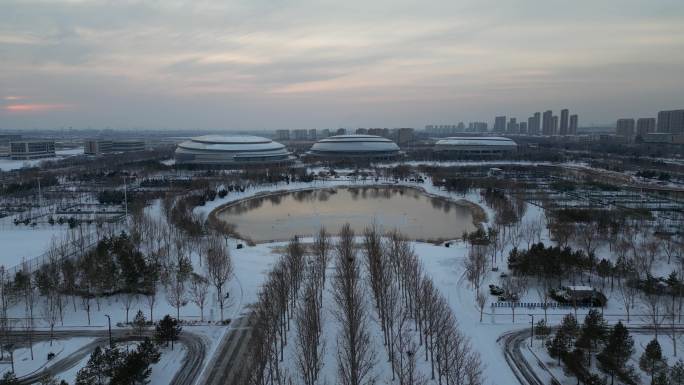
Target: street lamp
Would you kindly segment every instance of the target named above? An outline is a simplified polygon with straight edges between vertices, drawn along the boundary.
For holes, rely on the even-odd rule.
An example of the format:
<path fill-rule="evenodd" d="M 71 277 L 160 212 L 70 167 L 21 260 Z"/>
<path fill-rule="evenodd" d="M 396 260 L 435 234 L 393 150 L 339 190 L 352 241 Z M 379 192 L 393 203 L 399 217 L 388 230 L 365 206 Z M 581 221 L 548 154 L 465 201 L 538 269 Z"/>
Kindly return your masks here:
<path fill-rule="evenodd" d="M 534 314 L 528 314 L 531 318 L 531 332 L 530 347 L 532 347 L 534 335 Z"/>
<path fill-rule="evenodd" d="M 110 315 L 106 314 L 105 315 L 108 319 L 108 324 L 109 338 L 110 348 L 113 348 L 114 346 L 112 338 L 111 323 L 111 319 Z"/>

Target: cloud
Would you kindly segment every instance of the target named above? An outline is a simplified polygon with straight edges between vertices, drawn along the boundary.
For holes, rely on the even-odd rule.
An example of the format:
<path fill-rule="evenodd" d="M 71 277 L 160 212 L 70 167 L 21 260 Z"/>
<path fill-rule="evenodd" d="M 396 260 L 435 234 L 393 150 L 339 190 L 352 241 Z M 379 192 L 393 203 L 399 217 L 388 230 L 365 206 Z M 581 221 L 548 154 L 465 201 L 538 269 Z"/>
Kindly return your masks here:
<path fill-rule="evenodd" d="M 144 123 L 153 126 L 217 127 L 227 120 L 243 128 L 312 127 L 349 124 L 373 125 L 422 125 L 435 121 L 488 120 L 500 111 L 523 116 L 544 106 L 585 108 L 579 114 L 600 121 L 613 121 L 619 112 L 643 111 L 670 100 L 684 100 L 684 78 L 676 75 L 684 65 L 684 6 L 680 0 L 660 0 L 645 7 L 641 0 L 607 0 L 601 1 L 523 0 L 507 2 L 492 0 L 432 1 L 385 0 L 367 1 L 260 0 L 244 1 L 207 0 L 150 2 L 93 0 L 5 0 L 0 15 L 0 88 L 4 92 L 80 108 L 27 109 L 2 122 L 12 127 L 51 126 L 54 112 L 73 125 L 112 126 Z M 613 106 L 603 109 L 617 94 L 624 103 L 623 109 Z M 41 119 L 27 119 L 33 112 L 40 112 Z M 660 86 L 661 95 L 651 93 Z"/>

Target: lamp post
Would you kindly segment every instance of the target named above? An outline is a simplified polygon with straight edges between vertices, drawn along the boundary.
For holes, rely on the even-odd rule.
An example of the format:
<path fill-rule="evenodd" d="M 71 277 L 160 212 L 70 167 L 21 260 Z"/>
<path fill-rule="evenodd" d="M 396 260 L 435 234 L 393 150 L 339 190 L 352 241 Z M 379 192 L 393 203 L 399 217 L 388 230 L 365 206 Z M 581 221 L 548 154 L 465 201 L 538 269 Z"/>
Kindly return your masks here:
<path fill-rule="evenodd" d="M 111 319 L 110 315 L 106 314 L 105 315 L 108 319 L 108 326 L 109 338 L 110 348 L 112 348 L 114 347 L 112 338 L 111 323 Z"/>
<path fill-rule="evenodd" d="M 531 332 L 530 347 L 532 347 L 534 335 L 534 314 L 528 314 L 531 318 Z"/>

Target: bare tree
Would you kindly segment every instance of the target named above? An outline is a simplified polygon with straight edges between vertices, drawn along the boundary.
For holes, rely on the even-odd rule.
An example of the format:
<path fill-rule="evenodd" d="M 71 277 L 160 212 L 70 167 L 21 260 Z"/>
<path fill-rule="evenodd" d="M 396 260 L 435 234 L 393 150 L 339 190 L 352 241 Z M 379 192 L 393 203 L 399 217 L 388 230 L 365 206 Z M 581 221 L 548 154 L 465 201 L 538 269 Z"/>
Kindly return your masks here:
<path fill-rule="evenodd" d="M 323 364 L 324 343 L 321 339 L 322 307 L 319 294 L 318 281 L 316 275 L 311 275 L 304 289 L 304 300 L 298 310 L 296 316 L 296 325 L 297 329 L 296 348 L 297 353 L 296 357 L 297 369 L 304 385 L 316 385 Z"/>
<path fill-rule="evenodd" d="M 190 296 L 191 300 L 194 304 L 200 308 L 201 321 L 204 322 L 204 309 L 206 302 L 208 294 L 209 288 L 209 282 L 204 276 L 197 274 L 193 274 L 190 283 Z"/>
<path fill-rule="evenodd" d="M 480 293 L 480 288 L 487 276 L 490 267 L 485 247 L 480 245 L 474 245 L 470 250 L 467 259 L 464 260 L 464 264 L 466 277 L 476 291 L 476 295 Z"/>
<path fill-rule="evenodd" d="M 527 281 L 526 277 L 522 276 L 508 276 L 503 280 L 502 285 L 503 289 L 507 295 L 511 300 L 512 304 L 511 308 L 512 312 L 512 322 L 515 323 L 515 310 L 517 303 L 519 299 L 527 290 Z"/>
<path fill-rule="evenodd" d="M 647 290 L 642 297 L 642 303 L 647 310 L 647 320 L 651 323 L 654 328 L 655 334 L 655 339 L 658 340 L 658 333 L 660 326 L 666 317 L 666 313 L 663 308 L 664 302 L 662 296 L 658 293 L 654 291 Z"/>
<path fill-rule="evenodd" d="M 125 321 L 127 325 L 129 321 L 129 313 L 130 309 L 137 300 L 137 293 L 127 292 L 122 295 L 122 304 L 124 308 L 126 315 Z"/>
<path fill-rule="evenodd" d="M 480 315 L 480 322 L 482 322 L 483 318 L 483 311 L 485 307 L 487 298 L 486 294 L 482 292 L 478 292 L 476 295 L 476 301 L 479 309 Z"/>
<path fill-rule="evenodd" d="M 223 242 L 217 235 L 209 237 L 205 246 L 206 250 L 205 253 L 206 259 L 205 268 L 207 273 L 207 277 L 213 285 L 216 290 L 217 299 L 220 307 L 220 312 L 221 322 L 224 318 L 224 307 L 226 296 L 224 293 L 224 288 L 233 271 L 232 262 L 228 251 L 225 247 Z"/>
<path fill-rule="evenodd" d="M 177 316 L 176 318 L 180 320 L 180 308 L 188 304 L 188 296 L 186 282 L 187 280 L 186 275 L 174 267 L 170 273 L 165 283 L 166 285 L 166 297 L 169 302 L 177 311 Z"/>
<path fill-rule="evenodd" d="M 356 257 L 356 252 L 354 242 L 354 233 L 347 223 L 342 229 L 339 235 L 339 240 L 336 250 L 336 272 L 333 284 L 333 296 L 336 306 L 335 314 L 341 326 L 337 349 L 338 378 L 341 385 L 361 385 L 374 383 L 372 370 L 374 363 L 372 344 L 367 329 L 367 317 L 363 291 L 360 276 L 360 265 Z"/>

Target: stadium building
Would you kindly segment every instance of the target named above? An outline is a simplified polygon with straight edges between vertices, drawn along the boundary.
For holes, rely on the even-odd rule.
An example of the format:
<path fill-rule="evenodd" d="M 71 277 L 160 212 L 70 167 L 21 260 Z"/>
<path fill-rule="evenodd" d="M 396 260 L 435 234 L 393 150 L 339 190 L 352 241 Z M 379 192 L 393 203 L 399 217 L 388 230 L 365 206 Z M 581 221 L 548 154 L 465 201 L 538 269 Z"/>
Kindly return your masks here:
<path fill-rule="evenodd" d="M 308 153 L 311 157 L 326 158 L 347 158 L 352 157 L 357 158 L 380 159 L 392 159 L 401 155 L 399 147 L 396 143 L 389 139 L 373 135 L 365 135 L 357 134 L 355 135 L 339 135 L 326 138 L 320 140 L 313 145 Z"/>
<path fill-rule="evenodd" d="M 437 141 L 434 148 L 435 152 L 441 154 L 451 156 L 499 156 L 511 153 L 517 151 L 517 144 L 511 139 L 503 137 L 449 137 Z"/>
<path fill-rule="evenodd" d="M 176 162 L 180 164 L 213 165 L 236 165 L 259 164 L 275 164 L 291 162 L 294 158 L 284 145 L 266 138 L 255 136 L 233 136 L 207 135 L 193 138 L 178 144 L 175 154 Z"/>

